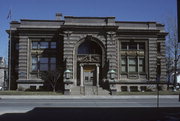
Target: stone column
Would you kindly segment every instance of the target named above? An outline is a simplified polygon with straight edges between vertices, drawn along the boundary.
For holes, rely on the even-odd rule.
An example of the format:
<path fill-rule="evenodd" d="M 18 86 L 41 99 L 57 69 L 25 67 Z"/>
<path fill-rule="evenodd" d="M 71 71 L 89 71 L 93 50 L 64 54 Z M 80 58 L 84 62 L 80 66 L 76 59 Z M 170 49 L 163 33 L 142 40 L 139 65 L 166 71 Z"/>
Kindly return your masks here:
<path fill-rule="evenodd" d="M 80 86 L 83 87 L 84 86 L 83 82 L 84 78 L 82 77 L 84 77 L 83 64 L 80 64 L 80 73 L 81 71 L 80 76 Z"/>
<path fill-rule="evenodd" d="M 119 92 L 122 92 L 122 89 L 120 85 L 119 88 Z"/>
<path fill-rule="evenodd" d="M 141 86 L 138 86 L 138 90 L 140 93 L 141 89 Z"/>
<path fill-rule="evenodd" d="M 97 82 L 96 86 L 99 87 L 99 64 L 96 64 L 96 68 L 97 74 L 96 72 L 97 76 L 96 75 L 97 78 L 96 80 Z"/>
<path fill-rule="evenodd" d="M 127 91 L 130 92 L 131 92 L 130 87 L 131 86 L 127 86 Z"/>
<path fill-rule="evenodd" d="M 27 80 L 28 78 L 28 67 L 29 63 L 28 52 L 28 46 L 29 48 L 28 41 L 29 41 L 27 36 L 19 36 L 19 60 L 18 79 L 21 80 Z"/>

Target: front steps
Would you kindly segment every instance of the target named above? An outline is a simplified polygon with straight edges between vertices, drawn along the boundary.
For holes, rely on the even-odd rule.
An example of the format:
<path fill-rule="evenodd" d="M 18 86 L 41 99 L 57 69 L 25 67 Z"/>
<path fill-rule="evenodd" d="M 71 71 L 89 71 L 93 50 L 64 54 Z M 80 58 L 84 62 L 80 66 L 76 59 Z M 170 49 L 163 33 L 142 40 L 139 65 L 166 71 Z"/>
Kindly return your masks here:
<path fill-rule="evenodd" d="M 101 87 L 91 86 L 86 86 L 82 87 L 78 86 L 76 86 L 72 88 L 71 91 L 71 95 L 110 95 L 110 92 L 106 90 Z"/>

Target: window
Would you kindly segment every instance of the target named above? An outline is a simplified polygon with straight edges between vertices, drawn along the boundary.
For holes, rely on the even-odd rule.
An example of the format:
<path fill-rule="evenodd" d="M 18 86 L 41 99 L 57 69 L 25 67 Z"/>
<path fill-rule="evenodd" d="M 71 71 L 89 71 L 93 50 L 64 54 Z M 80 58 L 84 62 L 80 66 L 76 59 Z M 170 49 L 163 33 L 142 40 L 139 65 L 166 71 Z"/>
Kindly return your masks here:
<path fill-rule="evenodd" d="M 135 57 L 131 57 L 130 59 L 129 57 L 129 72 L 137 72 L 137 62 Z"/>
<path fill-rule="evenodd" d="M 127 50 L 127 43 L 126 42 L 122 42 L 121 45 L 121 49 L 123 50 Z"/>
<path fill-rule="evenodd" d="M 144 53 L 145 49 L 145 42 L 122 42 L 121 45 L 121 49 L 122 51 L 126 51 L 125 53 L 121 53 L 121 73 L 144 73 L 145 71 L 145 54 L 143 53 L 139 53 L 139 51 L 141 52 L 143 51 Z"/>
<path fill-rule="evenodd" d="M 55 47 L 56 49 L 56 42 L 51 42 L 50 48 L 54 49 Z"/>
<path fill-rule="evenodd" d="M 101 47 L 96 43 L 92 41 L 87 40 L 84 42 L 80 45 L 79 44 L 78 50 L 78 54 L 101 54 Z"/>
<path fill-rule="evenodd" d="M 145 50 L 145 43 L 139 43 L 139 50 Z"/>
<path fill-rule="evenodd" d="M 130 42 L 132 43 L 128 42 L 130 43 L 126 42 L 122 42 L 121 45 L 121 49 L 124 50 L 145 50 L 145 43 L 144 42 L 140 42 L 136 43 L 137 42 Z"/>
<path fill-rule="evenodd" d="M 37 70 L 42 71 L 51 71 L 56 70 L 56 58 L 54 57 L 40 57 L 32 56 L 32 71 L 39 71 Z"/>
<path fill-rule="evenodd" d="M 134 43 L 129 43 L 129 50 L 137 50 L 137 43 L 136 43 L 132 42 Z"/>
<path fill-rule="evenodd" d="M 123 72 L 127 72 L 127 59 L 124 55 L 121 60 L 121 71 Z"/>
<path fill-rule="evenodd" d="M 32 71 L 37 71 L 38 69 L 38 58 L 34 56 L 33 58 L 32 56 Z"/>
<path fill-rule="evenodd" d="M 49 45 L 48 42 L 40 42 L 40 49 L 46 49 L 50 47 L 47 45 Z"/>
<path fill-rule="evenodd" d="M 40 59 L 40 71 L 48 71 L 48 58 L 42 57 Z"/>
<path fill-rule="evenodd" d="M 49 49 L 47 48 L 55 49 L 56 47 L 56 42 L 47 42 L 43 41 L 42 43 L 42 41 L 38 42 L 36 41 L 32 41 L 32 49 Z"/>
<path fill-rule="evenodd" d="M 50 58 L 50 69 L 51 71 L 56 70 L 56 58 Z"/>
<path fill-rule="evenodd" d="M 38 49 L 38 42 L 32 42 L 32 49 Z"/>
<path fill-rule="evenodd" d="M 145 72 L 145 68 L 144 57 L 140 57 L 142 58 L 139 58 L 139 72 Z"/>
<path fill-rule="evenodd" d="M 138 72 L 141 73 L 145 72 L 145 61 L 144 57 L 139 57 L 139 62 L 138 64 L 138 60 L 137 62 L 138 58 L 137 57 L 129 56 L 121 56 L 121 72 L 123 73 L 127 72 L 132 73 Z M 128 68 L 128 72 L 127 70 Z"/>
<path fill-rule="evenodd" d="M 85 80 L 88 80 L 88 76 L 85 76 Z"/>

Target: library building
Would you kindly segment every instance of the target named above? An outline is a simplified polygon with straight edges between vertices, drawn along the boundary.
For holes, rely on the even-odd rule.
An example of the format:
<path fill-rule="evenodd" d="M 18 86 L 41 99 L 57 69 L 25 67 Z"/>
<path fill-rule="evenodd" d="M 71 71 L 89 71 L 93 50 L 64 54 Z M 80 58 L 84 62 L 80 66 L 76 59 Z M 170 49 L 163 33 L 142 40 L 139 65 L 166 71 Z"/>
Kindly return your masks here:
<path fill-rule="evenodd" d="M 161 90 L 166 90 L 166 74 L 165 51 L 165 37 L 169 33 L 165 32 L 164 25 L 156 22 L 149 21 L 145 22 L 131 21 L 119 21 L 114 17 L 86 17 L 64 16 L 63 18 L 61 13 L 56 13 L 56 20 L 40 20 L 22 19 L 19 21 L 12 21 L 10 24 L 10 28 L 6 31 L 9 35 L 9 79 L 10 77 L 9 85 L 11 90 L 51 90 L 54 86 L 56 91 L 61 91 L 66 95 L 115 95 L 119 92 L 126 91 L 152 91 L 156 90 L 157 82 L 158 82 Z M 42 78 L 43 73 L 47 72 L 47 79 Z M 53 78 L 52 80 L 48 78 Z"/>

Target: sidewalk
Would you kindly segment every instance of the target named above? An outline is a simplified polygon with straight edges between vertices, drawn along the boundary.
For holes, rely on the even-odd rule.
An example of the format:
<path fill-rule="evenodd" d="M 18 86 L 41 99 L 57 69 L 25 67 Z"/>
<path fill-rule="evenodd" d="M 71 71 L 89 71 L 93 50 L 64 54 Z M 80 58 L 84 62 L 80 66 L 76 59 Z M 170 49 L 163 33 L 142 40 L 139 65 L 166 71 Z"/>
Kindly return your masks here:
<path fill-rule="evenodd" d="M 157 98 L 157 95 L 124 95 L 120 96 L 122 95 L 114 96 L 101 96 L 103 95 L 99 96 L 98 95 L 96 96 L 92 95 L 82 96 L 63 95 L 58 96 L 56 95 L 0 95 L 0 99 L 48 99 L 46 100 L 51 99 L 136 99 L 140 98 L 143 99 L 141 98 L 146 99 L 152 99 Z M 160 95 L 159 98 L 174 99 L 179 99 L 179 95 Z"/>

